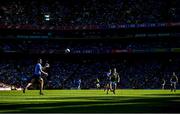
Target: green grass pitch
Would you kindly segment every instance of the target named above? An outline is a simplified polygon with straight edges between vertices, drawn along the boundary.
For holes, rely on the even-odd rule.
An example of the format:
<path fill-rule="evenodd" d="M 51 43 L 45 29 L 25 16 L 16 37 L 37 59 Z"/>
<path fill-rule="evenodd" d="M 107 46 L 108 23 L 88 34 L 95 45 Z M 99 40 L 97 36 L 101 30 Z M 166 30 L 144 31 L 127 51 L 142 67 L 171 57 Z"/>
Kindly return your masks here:
<path fill-rule="evenodd" d="M 142 112 L 146 113 L 151 112 L 163 112 L 161 113 L 170 112 L 180 112 L 180 90 L 177 90 L 176 93 L 172 92 L 169 90 L 117 90 L 115 96 L 111 91 L 108 95 L 102 90 L 44 90 L 44 96 L 40 96 L 38 90 L 28 90 L 24 95 L 22 91 L 0 91 L 0 112 L 4 113 L 7 112 L 24 112 L 28 113 L 39 112 L 47 112 L 45 113 L 52 112 L 77 113 L 85 112 L 86 113 L 109 113 L 118 112 L 118 113 L 122 112 L 127 113 L 134 112 L 138 112 L 138 113 Z"/>

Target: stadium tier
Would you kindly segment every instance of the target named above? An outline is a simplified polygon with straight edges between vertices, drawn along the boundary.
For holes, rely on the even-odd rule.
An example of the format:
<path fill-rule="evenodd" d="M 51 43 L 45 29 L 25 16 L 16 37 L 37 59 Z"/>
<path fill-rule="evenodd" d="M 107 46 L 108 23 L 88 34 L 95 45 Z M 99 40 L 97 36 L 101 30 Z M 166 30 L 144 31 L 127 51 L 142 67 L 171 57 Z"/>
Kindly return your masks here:
<path fill-rule="evenodd" d="M 36 26 L 37 25 L 72 25 L 95 24 L 101 24 L 99 25 L 107 24 L 142 23 L 146 23 L 169 22 L 178 22 L 180 17 L 179 12 L 179 1 L 177 0 L 170 1 L 170 0 L 166 1 L 156 0 L 139 0 L 135 1 L 131 0 L 126 1 L 122 0 L 105 0 L 107 1 L 99 0 L 94 0 L 84 1 L 80 0 L 76 1 L 70 0 L 64 1 L 52 0 L 48 0 L 43 2 L 39 0 L 30 0 L 26 1 L 20 0 L 11 1 L 11 0 L 2 1 L 0 7 L 1 7 L 0 24 L 28 24 Z"/>

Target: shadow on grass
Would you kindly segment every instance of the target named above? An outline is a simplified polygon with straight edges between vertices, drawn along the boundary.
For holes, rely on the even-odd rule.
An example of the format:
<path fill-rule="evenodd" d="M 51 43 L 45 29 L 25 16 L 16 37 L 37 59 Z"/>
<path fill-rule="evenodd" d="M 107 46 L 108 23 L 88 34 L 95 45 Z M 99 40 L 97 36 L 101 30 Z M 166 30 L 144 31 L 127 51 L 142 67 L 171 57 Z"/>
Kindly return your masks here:
<path fill-rule="evenodd" d="M 178 94 L 173 92 L 170 94 L 145 94 L 143 95 L 150 96 L 167 96 L 172 97 L 172 96 L 176 97 L 180 97 L 180 94 Z"/>
<path fill-rule="evenodd" d="M 20 101 L 19 100 L 18 104 L 6 103 L 0 103 L 0 111 L 3 112 L 15 112 L 13 111 L 20 112 L 48 112 L 56 112 L 73 113 L 71 112 L 82 113 L 84 112 L 89 113 L 104 113 L 109 112 L 107 113 L 114 112 L 118 112 L 116 113 L 124 112 L 128 113 L 133 112 L 159 112 L 163 113 L 167 112 L 180 112 L 179 105 L 180 107 L 180 101 L 178 101 L 180 98 L 175 96 L 169 97 L 136 97 L 116 96 L 98 96 L 90 97 L 86 96 L 88 97 L 57 97 L 43 98 L 45 97 L 39 98 L 28 98 L 27 97 L 27 102 L 24 103 Z M 55 100 L 58 99 L 65 99 L 63 100 L 70 99 L 78 99 L 78 101 L 52 101 L 50 100 Z M 36 101 L 30 102 L 28 100 L 28 99 L 30 100 L 34 99 Z M 43 102 L 39 102 L 35 99 L 40 100 L 38 99 L 43 100 Z M 93 100 L 95 101 L 90 101 Z"/>

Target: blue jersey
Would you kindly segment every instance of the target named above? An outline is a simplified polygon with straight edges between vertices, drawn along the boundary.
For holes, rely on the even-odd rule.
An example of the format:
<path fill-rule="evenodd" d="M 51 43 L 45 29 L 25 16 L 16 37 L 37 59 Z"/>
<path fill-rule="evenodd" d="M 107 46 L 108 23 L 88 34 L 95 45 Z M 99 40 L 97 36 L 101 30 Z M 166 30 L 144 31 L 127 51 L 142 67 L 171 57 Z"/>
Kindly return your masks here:
<path fill-rule="evenodd" d="M 106 75 L 109 77 L 110 77 L 111 73 L 109 72 L 108 71 Z"/>
<path fill-rule="evenodd" d="M 111 81 L 111 72 L 107 72 L 106 74 L 107 78 L 106 76 L 106 81 Z"/>
<path fill-rule="evenodd" d="M 35 67 L 34 75 L 35 73 L 35 75 L 39 75 L 40 77 L 41 73 L 42 67 L 40 63 L 37 63 Z"/>
<path fill-rule="evenodd" d="M 77 80 L 78 85 L 82 84 L 81 83 L 81 79 Z"/>

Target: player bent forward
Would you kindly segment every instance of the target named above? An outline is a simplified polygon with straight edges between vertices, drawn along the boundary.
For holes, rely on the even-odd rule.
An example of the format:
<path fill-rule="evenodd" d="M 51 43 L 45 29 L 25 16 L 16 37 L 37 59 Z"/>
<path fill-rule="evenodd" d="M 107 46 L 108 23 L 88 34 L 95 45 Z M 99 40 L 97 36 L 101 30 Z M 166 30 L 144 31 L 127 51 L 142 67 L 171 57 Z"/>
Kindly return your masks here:
<path fill-rule="evenodd" d="M 42 59 L 39 59 L 36 65 L 35 66 L 35 70 L 30 82 L 31 83 L 26 84 L 28 85 L 23 89 L 23 92 L 24 94 L 26 89 L 27 91 L 28 87 L 29 87 L 36 81 L 40 83 L 40 95 L 43 95 L 42 89 L 43 90 L 44 81 L 42 77 L 40 76 L 43 74 L 47 76 L 48 76 L 48 73 L 44 72 L 43 69 L 50 66 L 46 64 L 46 66 L 44 67 L 42 67 L 41 63 L 42 65 Z"/>

